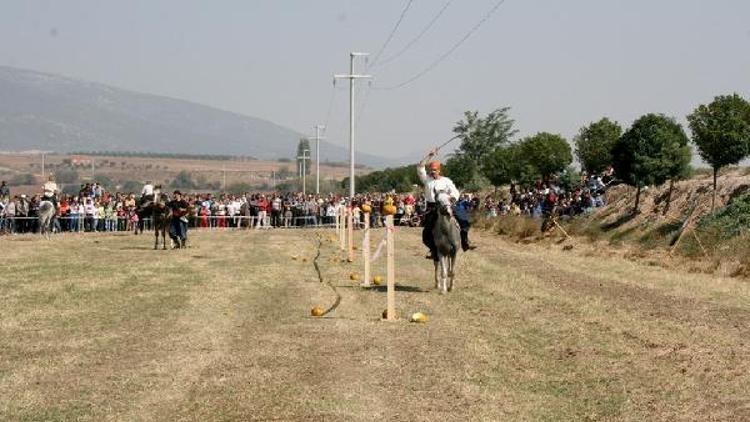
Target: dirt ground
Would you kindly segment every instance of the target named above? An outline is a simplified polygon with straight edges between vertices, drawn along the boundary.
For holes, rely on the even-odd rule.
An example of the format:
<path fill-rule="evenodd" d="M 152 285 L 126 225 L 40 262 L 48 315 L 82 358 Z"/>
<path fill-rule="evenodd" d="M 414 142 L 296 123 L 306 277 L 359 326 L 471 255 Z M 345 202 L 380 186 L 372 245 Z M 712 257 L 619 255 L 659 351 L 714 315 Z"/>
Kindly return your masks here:
<path fill-rule="evenodd" d="M 153 252 L 151 238 L 128 235 L 61 235 L 48 242 L 32 236 L 3 237 L 3 265 L 0 287 L 0 420 L 323 420 L 327 421 L 608 420 L 627 421 L 750 420 L 750 285 L 745 281 L 646 265 L 616 257 L 589 256 L 576 248 L 567 251 L 556 245 L 519 245 L 489 234 L 474 233 L 479 248 L 460 256 L 456 291 L 444 296 L 432 290 L 432 264 L 424 258 L 418 229 L 397 230 L 397 322 L 380 321 L 386 295 L 383 288 L 364 289 L 348 278 L 352 271 L 361 274 L 361 261 L 341 263 L 342 253 L 331 239 L 333 231 L 293 230 L 191 233 L 191 249 Z M 339 292 L 342 303 L 326 318 L 309 317 L 312 306 L 330 307 Z M 408 323 L 408 315 L 419 310 L 430 317 L 426 324 Z M 319 250 L 318 262 L 325 283 L 320 282 L 312 262 Z M 382 258 L 372 273 L 385 274 Z"/>

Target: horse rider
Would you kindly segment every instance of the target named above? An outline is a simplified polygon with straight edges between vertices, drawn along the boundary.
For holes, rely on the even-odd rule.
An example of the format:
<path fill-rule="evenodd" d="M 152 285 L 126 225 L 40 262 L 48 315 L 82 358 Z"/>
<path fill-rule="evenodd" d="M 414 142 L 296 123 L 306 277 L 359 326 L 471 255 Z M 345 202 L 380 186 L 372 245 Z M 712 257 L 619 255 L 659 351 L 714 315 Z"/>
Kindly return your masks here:
<path fill-rule="evenodd" d="M 436 199 L 434 195 L 435 191 L 444 191 L 449 194 L 453 200 L 458 200 L 460 195 L 458 190 L 452 180 L 447 177 L 441 175 L 441 165 L 439 161 L 433 161 L 429 162 L 429 168 L 430 174 L 428 175 L 425 169 L 427 162 L 433 158 L 437 153 L 437 149 L 433 149 L 417 166 L 417 174 L 424 187 L 424 191 L 427 204 L 427 209 L 424 219 L 424 226 L 422 234 L 423 243 L 429 248 L 431 254 L 426 257 L 438 261 L 438 256 L 435 243 L 432 232 L 437 219 L 437 208 Z"/>
<path fill-rule="evenodd" d="M 146 197 L 149 196 L 153 197 L 154 190 L 154 186 L 150 180 L 147 180 L 142 188 L 140 202 L 142 205 L 145 200 Z"/>
<path fill-rule="evenodd" d="M 51 202 L 57 211 L 58 207 L 57 197 L 58 191 L 58 187 L 54 179 L 53 175 L 50 175 L 47 182 L 43 185 L 43 199 Z"/>
<path fill-rule="evenodd" d="M 188 202 L 183 199 L 180 190 L 175 190 L 173 194 L 173 199 L 169 201 L 166 205 L 171 211 L 172 216 L 170 222 L 170 226 L 169 235 L 179 247 L 185 247 L 187 239 L 188 223 L 187 215 L 189 206 Z"/>

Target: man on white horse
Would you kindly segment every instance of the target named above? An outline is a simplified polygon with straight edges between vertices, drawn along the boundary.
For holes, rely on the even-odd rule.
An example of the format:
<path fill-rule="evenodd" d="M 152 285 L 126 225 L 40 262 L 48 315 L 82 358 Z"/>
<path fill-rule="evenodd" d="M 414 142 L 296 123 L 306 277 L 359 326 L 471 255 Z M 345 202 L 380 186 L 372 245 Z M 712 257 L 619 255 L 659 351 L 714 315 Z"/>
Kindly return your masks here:
<path fill-rule="evenodd" d="M 439 161 L 430 161 L 429 166 L 430 174 L 428 175 L 425 167 L 428 161 L 432 159 L 437 153 L 437 149 L 433 149 L 417 166 L 417 171 L 419 178 L 424 186 L 424 192 L 427 205 L 427 209 L 424 219 L 424 226 L 422 234 L 423 243 L 429 248 L 430 252 L 427 258 L 437 261 L 438 256 L 433 235 L 433 230 L 437 217 L 437 210 L 436 199 L 433 194 L 437 191 L 444 191 L 450 196 L 452 200 L 459 200 L 460 194 L 452 180 L 447 177 L 441 175 L 441 165 Z"/>
<path fill-rule="evenodd" d="M 56 210 L 58 208 L 57 197 L 58 191 L 58 187 L 54 179 L 53 175 L 50 174 L 47 182 L 43 186 L 43 200 L 50 201 L 54 206 Z"/>

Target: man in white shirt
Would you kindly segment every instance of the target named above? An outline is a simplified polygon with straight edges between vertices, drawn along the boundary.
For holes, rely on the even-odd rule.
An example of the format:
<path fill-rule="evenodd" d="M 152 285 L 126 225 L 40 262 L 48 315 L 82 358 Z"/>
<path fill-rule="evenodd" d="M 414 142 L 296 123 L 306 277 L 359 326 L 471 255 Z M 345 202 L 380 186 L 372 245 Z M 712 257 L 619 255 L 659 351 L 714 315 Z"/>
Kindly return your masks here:
<path fill-rule="evenodd" d="M 151 181 L 146 181 L 145 185 L 143 186 L 141 194 L 141 198 L 142 198 L 148 195 L 153 195 L 154 186 L 153 185 Z"/>
<path fill-rule="evenodd" d="M 47 182 L 43 186 L 43 194 L 44 200 L 47 200 L 53 203 L 54 206 L 57 210 L 57 200 L 56 196 L 58 192 L 58 188 L 56 184 L 52 175 L 50 175 Z"/>
<path fill-rule="evenodd" d="M 435 201 L 434 192 L 442 190 L 448 193 L 454 201 L 460 198 L 460 193 L 450 178 L 441 175 L 441 165 L 439 161 L 433 161 L 429 163 L 429 176 L 425 168 L 426 163 L 436 155 L 438 149 L 433 149 L 417 166 L 417 170 L 418 176 L 424 187 L 424 192 L 427 204 L 427 211 L 425 215 L 424 226 L 422 234 L 423 243 L 430 249 L 430 254 L 426 257 L 434 260 L 438 260 L 435 244 L 432 233 L 437 217 L 436 211 L 437 209 Z"/>

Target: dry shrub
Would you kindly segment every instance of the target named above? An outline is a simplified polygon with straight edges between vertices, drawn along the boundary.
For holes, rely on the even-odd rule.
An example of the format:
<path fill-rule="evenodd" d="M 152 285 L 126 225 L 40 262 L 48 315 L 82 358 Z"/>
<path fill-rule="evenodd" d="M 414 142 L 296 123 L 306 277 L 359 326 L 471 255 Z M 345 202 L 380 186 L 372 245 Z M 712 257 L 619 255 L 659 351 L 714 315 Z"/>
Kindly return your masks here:
<path fill-rule="evenodd" d="M 564 225 L 565 230 L 572 236 L 583 236 L 593 241 L 599 240 L 603 237 L 603 233 L 600 222 L 600 216 L 588 215 L 582 215 L 570 219 L 565 222 Z"/>
<path fill-rule="evenodd" d="M 497 219 L 495 227 L 496 232 L 499 234 L 521 239 L 529 238 L 540 233 L 541 221 L 539 220 L 524 216 L 502 216 Z"/>

